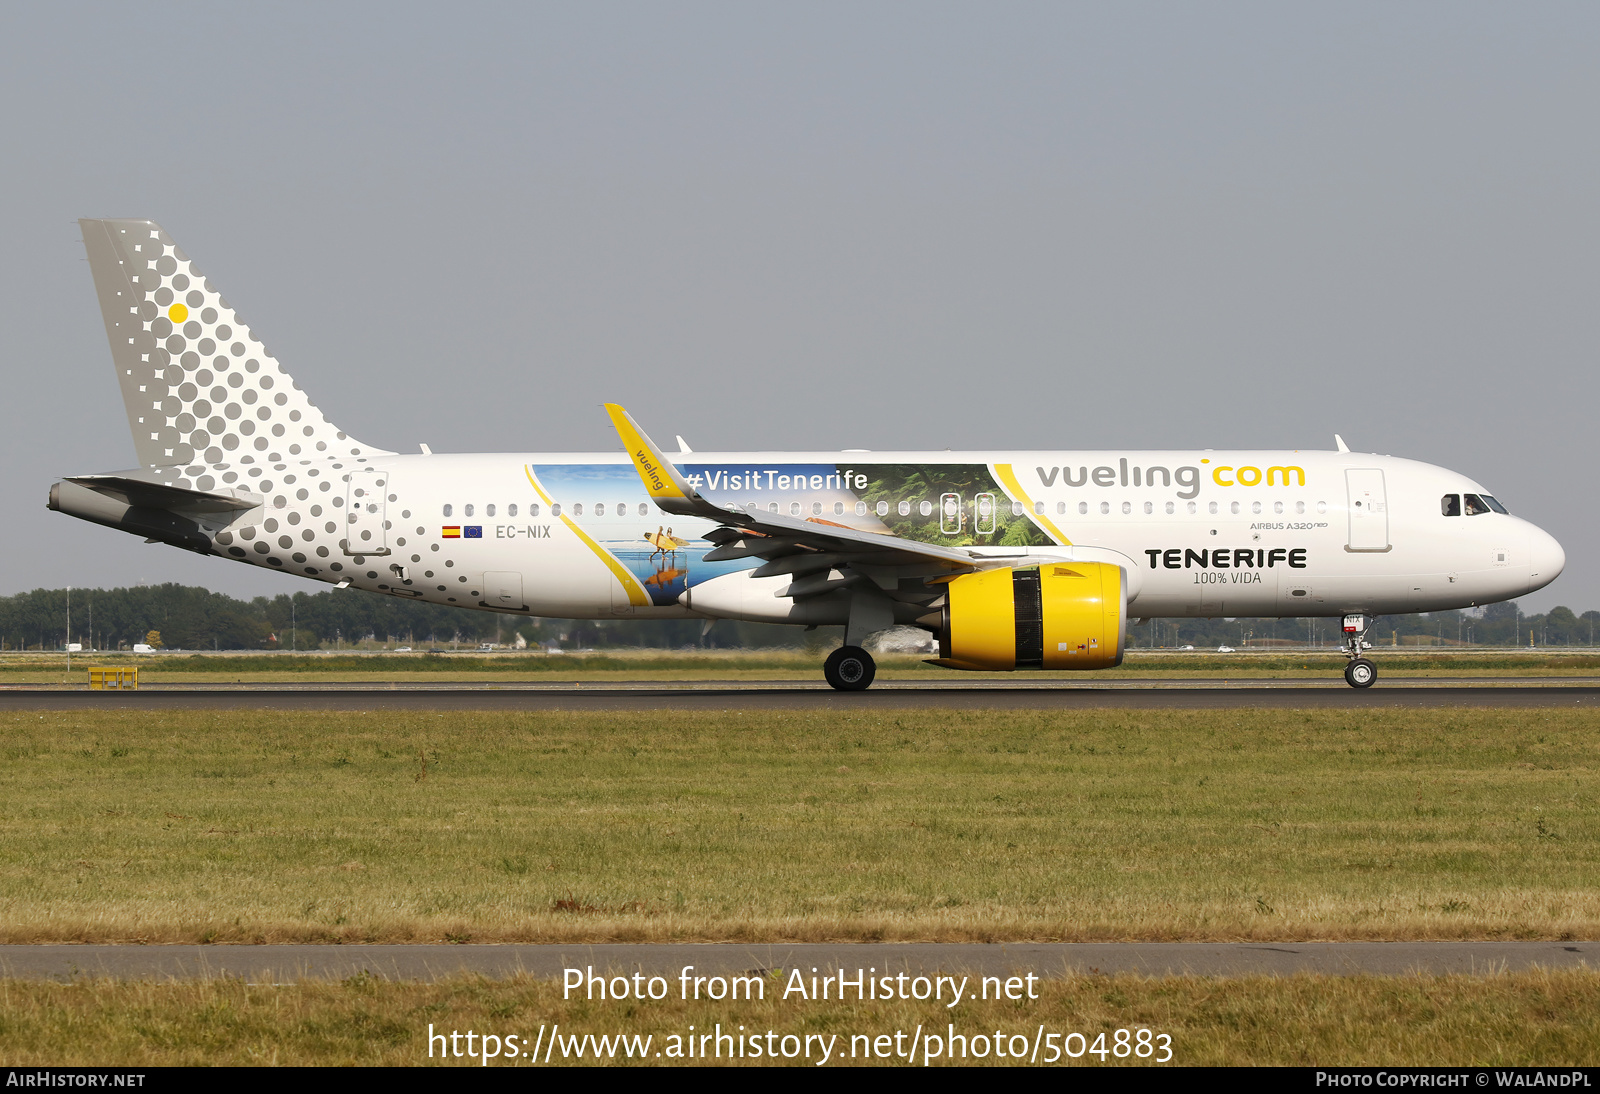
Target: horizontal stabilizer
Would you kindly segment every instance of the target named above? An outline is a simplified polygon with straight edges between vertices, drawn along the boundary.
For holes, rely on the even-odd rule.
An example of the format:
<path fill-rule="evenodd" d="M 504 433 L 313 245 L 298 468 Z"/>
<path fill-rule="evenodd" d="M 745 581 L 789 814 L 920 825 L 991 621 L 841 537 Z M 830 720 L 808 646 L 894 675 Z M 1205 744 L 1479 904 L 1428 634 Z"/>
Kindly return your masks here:
<path fill-rule="evenodd" d="M 123 476 L 105 475 L 68 477 L 68 481 L 133 506 L 170 511 L 223 512 L 252 509 L 261 503 L 260 499 L 249 500 L 232 495 L 185 489 L 164 483 L 156 483 Z"/>

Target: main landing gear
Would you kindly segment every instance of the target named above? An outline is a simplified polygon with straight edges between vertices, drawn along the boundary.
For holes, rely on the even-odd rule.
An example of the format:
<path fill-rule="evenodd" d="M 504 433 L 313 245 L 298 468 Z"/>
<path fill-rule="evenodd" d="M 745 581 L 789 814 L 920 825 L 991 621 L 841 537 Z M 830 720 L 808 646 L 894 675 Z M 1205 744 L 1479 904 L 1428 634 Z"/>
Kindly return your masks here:
<path fill-rule="evenodd" d="M 840 691 L 857 691 L 867 689 L 874 680 L 876 668 L 873 658 L 863 648 L 847 645 L 835 650 L 826 660 L 823 667 L 825 679 L 830 686 Z"/>
<path fill-rule="evenodd" d="M 1377 678 L 1377 667 L 1373 662 L 1362 655 L 1364 650 L 1371 648 L 1371 644 L 1363 641 L 1368 625 L 1367 617 L 1360 615 L 1346 615 L 1343 619 L 1343 636 L 1346 655 L 1350 659 L 1344 670 L 1344 677 L 1350 686 L 1363 689 L 1371 687 Z"/>

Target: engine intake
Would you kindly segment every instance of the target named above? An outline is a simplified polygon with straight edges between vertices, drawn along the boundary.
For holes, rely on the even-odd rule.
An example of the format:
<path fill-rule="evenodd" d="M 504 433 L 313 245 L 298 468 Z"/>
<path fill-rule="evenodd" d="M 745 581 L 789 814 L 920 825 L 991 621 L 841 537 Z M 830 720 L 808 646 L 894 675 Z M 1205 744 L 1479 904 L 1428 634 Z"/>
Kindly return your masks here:
<path fill-rule="evenodd" d="M 1024 569 L 1000 569 L 962 575 L 949 580 L 939 628 L 940 657 L 930 663 L 956 669 L 998 671 L 1018 669 L 1092 670 L 1117 666 L 1123 659 L 1127 617 L 1126 581 L 1121 567 L 1106 562 L 1048 563 Z"/>

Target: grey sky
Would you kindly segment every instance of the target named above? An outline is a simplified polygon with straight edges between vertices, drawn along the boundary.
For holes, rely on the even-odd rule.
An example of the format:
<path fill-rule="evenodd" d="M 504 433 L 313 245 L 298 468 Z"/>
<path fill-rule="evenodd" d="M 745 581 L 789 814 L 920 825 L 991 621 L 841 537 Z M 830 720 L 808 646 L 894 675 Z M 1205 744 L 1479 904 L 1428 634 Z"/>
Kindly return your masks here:
<path fill-rule="evenodd" d="M 14 514 L 0 590 L 178 580 L 244 595 L 297 588 L 293 579 L 153 545 L 43 510 L 48 485 L 61 475 L 128 467 L 134 459 L 75 217 L 156 218 L 229 298 L 331 419 L 367 442 L 407 451 L 611 449 L 600 401 L 620 399 L 661 439 L 682 432 L 697 448 L 1330 447 L 1336 430 L 1355 447 L 1440 463 L 1476 477 L 1566 545 L 1568 572 L 1525 606 L 1600 607 L 1596 507 L 1578 487 L 1591 460 L 1600 316 L 1599 8 L 1591 4 L 817 5 L 10 5 L 0 17 L 0 118 L 6 203 L 19 216 L 0 275 L 7 344 L 1 501 Z"/>

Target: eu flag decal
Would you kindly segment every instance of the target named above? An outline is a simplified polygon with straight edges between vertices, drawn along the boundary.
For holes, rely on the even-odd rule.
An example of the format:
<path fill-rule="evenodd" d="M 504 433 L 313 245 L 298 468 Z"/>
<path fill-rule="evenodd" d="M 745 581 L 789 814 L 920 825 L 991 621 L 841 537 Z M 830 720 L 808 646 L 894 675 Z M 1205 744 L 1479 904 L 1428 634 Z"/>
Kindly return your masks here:
<path fill-rule="evenodd" d="M 462 533 L 463 538 L 482 538 L 482 526 L 463 526 Z"/>

